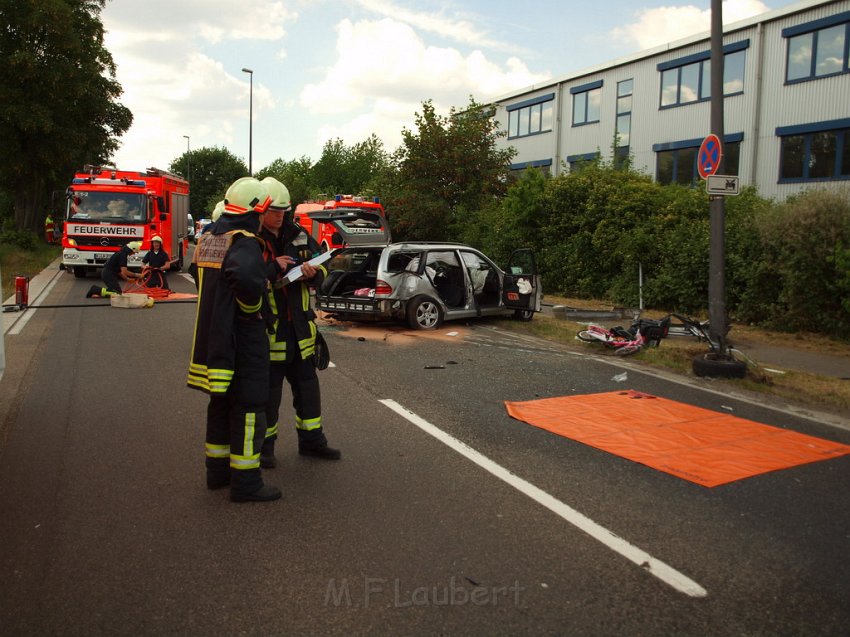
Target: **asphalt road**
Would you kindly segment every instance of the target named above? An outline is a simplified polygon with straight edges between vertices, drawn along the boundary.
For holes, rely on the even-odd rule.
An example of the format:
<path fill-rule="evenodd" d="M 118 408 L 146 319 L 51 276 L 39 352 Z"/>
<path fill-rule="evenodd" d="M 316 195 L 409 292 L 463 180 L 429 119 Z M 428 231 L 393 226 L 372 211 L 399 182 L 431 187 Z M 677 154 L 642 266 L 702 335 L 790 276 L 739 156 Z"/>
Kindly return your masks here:
<path fill-rule="evenodd" d="M 0 632 L 4 635 L 254 635 L 311 634 L 568 635 L 838 635 L 850 624 L 850 457 L 811 464 L 708 489 L 518 422 L 508 416 L 502 402 L 630 388 L 849 444 L 850 430 L 694 386 L 508 334 L 485 322 L 449 324 L 431 336 L 382 327 L 325 329 L 334 366 L 321 374 L 327 435 L 344 456 L 335 464 L 297 456 L 294 432 L 284 432 L 277 469 L 266 472 L 266 480 L 283 488 L 285 498 L 275 503 L 232 505 L 224 492 L 205 489 L 203 462 L 204 395 L 184 387 L 195 305 L 161 304 L 147 311 L 93 307 L 38 310 L 19 334 L 6 337 L 7 370 L 0 386 L 0 547 Z M 62 274 L 46 302 L 78 304 L 93 281 Z M 172 275 L 172 287 L 191 292 L 190 282 Z M 626 370 L 626 382 L 612 380 Z"/>

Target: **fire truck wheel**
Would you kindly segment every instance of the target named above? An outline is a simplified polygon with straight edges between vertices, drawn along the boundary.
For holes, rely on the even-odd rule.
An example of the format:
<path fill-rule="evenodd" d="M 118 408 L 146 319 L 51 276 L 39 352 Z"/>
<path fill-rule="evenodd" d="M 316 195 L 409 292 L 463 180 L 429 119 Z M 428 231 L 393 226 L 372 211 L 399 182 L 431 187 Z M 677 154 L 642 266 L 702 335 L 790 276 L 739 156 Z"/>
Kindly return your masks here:
<path fill-rule="evenodd" d="M 325 253 L 329 251 L 329 246 L 326 242 L 322 242 L 322 243 L 320 247 L 320 251 L 321 253 Z"/>
<path fill-rule="evenodd" d="M 83 267 L 79 266 L 75 266 L 73 269 L 74 274 L 76 278 L 85 278 L 87 274 L 87 269 Z"/>
<path fill-rule="evenodd" d="M 421 330 L 430 329 L 435 329 L 440 326 L 443 320 L 443 313 L 442 309 L 438 303 L 432 299 L 424 295 L 420 295 L 411 300 L 408 304 L 407 309 L 407 315 L 408 325 L 413 329 Z"/>

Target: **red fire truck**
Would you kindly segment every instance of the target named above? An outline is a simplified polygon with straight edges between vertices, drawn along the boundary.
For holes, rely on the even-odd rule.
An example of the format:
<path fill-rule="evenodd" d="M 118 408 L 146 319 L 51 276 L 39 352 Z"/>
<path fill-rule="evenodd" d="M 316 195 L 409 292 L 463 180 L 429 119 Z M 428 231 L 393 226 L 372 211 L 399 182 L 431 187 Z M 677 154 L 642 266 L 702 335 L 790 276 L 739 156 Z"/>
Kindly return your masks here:
<path fill-rule="evenodd" d="M 142 241 L 142 249 L 127 260 L 130 267 L 141 267 L 143 255 L 149 250 L 151 237 L 158 235 L 162 237 L 164 249 L 178 261 L 174 268 L 182 268 L 187 236 L 187 222 L 189 211 L 189 183 L 181 176 L 151 167 L 143 172 L 86 166 L 83 171 L 76 174 L 67 190 L 67 204 L 62 238 L 63 252 L 62 265 L 78 277 L 85 277 L 87 273 L 103 266 L 110 256 L 130 241 Z"/>
<path fill-rule="evenodd" d="M 323 252 L 331 249 L 344 247 L 347 243 L 346 238 L 331 223 L 322 223 L 313 219 L 310 214 L 330 210 L 346 211 L 353 209 L 365 210 L 378 213 L 384 220 L 384 225 L 363 219 L 343 223 L 349 234 L 385 234 L 389 241 L 389 232 L 384 209 L 378 197 L 370 199 L 361 196 L 343 195 L 338 194 L 332 199 L 306 202 L 296 206 L 294 213 L 295 222 L 301 225 L 320 245 Z"/>

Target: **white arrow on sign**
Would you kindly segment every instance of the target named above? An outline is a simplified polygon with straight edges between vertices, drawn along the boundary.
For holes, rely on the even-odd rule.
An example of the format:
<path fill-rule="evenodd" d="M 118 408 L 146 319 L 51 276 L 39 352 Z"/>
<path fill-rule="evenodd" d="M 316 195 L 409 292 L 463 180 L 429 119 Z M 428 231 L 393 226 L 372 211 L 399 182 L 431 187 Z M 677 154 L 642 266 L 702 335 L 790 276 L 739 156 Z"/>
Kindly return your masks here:
<path fill-rule="evenodd" d="M 710 195 L 739 195 L 739 176 L 717 175 L 709 175 L 706 180 L 706 192 Z"/>

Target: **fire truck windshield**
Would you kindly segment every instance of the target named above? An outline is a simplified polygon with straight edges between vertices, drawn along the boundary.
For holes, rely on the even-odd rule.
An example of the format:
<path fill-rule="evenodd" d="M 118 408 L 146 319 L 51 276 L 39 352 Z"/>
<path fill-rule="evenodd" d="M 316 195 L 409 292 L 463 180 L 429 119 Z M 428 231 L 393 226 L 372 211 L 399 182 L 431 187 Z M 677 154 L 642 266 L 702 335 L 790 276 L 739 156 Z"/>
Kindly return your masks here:
<path fill-rule="evenodd" d="M 146 198 L 143 194 L 93 191 L 74 191 L 69 201 L 67 219 L 81 221 L 87 220 L 132 223 L 142 223 L 147 221 Z"/>

